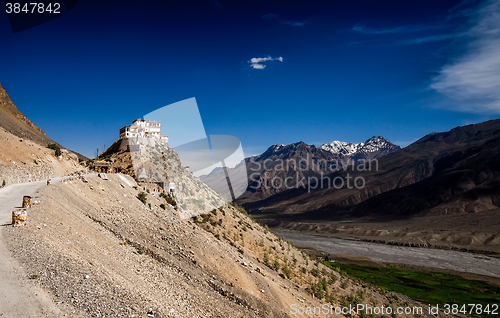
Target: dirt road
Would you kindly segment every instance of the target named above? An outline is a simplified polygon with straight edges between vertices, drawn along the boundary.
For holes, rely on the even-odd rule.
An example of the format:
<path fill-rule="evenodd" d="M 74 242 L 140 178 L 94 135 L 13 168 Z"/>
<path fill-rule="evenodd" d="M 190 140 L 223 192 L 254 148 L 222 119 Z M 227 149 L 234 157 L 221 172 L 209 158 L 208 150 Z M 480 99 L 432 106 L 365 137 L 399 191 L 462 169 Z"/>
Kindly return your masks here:
<path fill-rule="evenodd" d="M 5 228 L 11 224 L 11 214 L 13 209 L 21 207 L 23 195 L 27 195 L 36 196 L 37 190 L 46 185 L 46 181 L 40 181 L 28 183 L 11 185 L 0 190 L 0 317 L 59 317 L 64 316 L 52 301 L 49 295 L 27 278 L 29 275 L 16 260 L 12 258 L 7 246 L 6 241 L 10 238 L 5 235 Z M 52 180 L 53 183 L 60 181 L 62 178 Z M 22 226 L 17 230 L 22 231 Z M 29 210 L 28 212 L 28 222 L 29 220 Z"/>

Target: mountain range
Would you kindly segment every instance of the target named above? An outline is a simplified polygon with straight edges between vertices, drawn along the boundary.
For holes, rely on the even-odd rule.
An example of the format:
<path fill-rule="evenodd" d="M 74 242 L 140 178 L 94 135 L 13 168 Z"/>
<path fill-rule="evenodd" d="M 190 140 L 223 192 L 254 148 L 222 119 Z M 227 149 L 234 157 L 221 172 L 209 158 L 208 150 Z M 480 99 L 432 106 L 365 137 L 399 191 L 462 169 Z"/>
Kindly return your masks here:
<path fill-rule="evenodd" d="M 247 189 L 245 193 L 239 197 L 238 202 L 244 204 L 260 201 L 277 194 L 297 187 L 304 178 L 320 178 L 331 173 L 335 169 L 352 162 L 358 163 L 379 158 L 389 153 L 402 149 L 383 137 L 374 136 L 363 142 L 356 144 L 338 141 L 334 141 L 318 147 L 301 142 L 294 143 L 289 145 L 277 144 L 270 146 L 265 152 L 260 155 L 249 157 L 232 169 L 228 169 L 229 176 L 236 175 L 245 168 L 249 177 L 249 183 L 232 185 L 239 190 Z M 222 176 L 223 172 L 222 168 L 215 168 L 210 174 L 199 177 L 208 184 L 213 185 L 215 180 L 223 180 Z M 222 182 L 220 186 L 226 186 Z M 270 183 L 275 180 L 274 184 Z"/>
<path fill-rule="evenodd" d="M 393 144 L 388 140 L 383 137 L 379 136 L 378 137 L 374 136 L 364 142 L 358 143 L 352 143 L 339 141 L 335 141 L 322 145 L 320 148 L 334 154 L 338 154 L 344 157 L 349 157 L 355 160 L 364 159 L 371 159 L 380 158 L 387 154 L 402 149 L 398 146 Z"/>
<path fill-rule="evenodd" d="M 294 218 L 332 220 L 346 218 L 398 219 L 418 216 L 469 213 L 493 210 L 500 208 L 500 120 L 493 120 L 483 123 L 458 127 L 447 132 L 433 133 L 423 137 L 402 150 L 395 151 L 377 159 L 378 165 L 375 169 L 358 171 L 353 169 L 335 171 L 328 175 L 329 179 L 363 178 L 364 186 L 360 188 L 323 186 L 319 185 L 310 191 L 301 187 L 295 187 L 266 196 L 258 196 L 259 190 L 250 189 L 238 201 L 253 213 L 269 213 L 280 215 L 294 215 Z M 348 154 L 357 147 L 338 143 L 331 143 L 324 147 Z"/>

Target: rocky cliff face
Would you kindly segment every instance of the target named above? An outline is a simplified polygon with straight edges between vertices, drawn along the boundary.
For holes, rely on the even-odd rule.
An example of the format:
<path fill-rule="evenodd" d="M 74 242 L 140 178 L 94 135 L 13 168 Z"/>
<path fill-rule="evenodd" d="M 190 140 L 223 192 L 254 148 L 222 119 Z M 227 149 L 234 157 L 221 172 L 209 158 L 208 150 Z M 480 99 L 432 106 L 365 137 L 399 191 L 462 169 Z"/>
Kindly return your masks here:
<path fill-rule="evenodd" d="M 127 144 L 126 150 L 118 150 L 123 148 L 113 146 L 101 155 L 102 158 L 107 159 L 113 162 L 113 167 L 119 172 L 125 173 L 137 179 L 143 173 L 146 177 L 143 181 L 147 183 L 167 183 L 175 183 L 174 195 L 182 218 L 185 218 L 201 214 L 224 205 L 228 202 L 215 191 L 202 182 L 183 166 L 179 157 L 175 150 L 166 143 L 152 138 L 140 138 L 138 139 L 126 139 L 116 142 L 122 145 Z"/>

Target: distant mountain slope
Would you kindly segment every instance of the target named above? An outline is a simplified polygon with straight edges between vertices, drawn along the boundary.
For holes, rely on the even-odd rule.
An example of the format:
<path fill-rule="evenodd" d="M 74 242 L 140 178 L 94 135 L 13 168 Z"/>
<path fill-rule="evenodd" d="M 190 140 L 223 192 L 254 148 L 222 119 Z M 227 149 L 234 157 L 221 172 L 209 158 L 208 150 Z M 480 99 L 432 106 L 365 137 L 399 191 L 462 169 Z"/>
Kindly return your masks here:
<path fill-rule="evenodd" d="M 331 219 L 341 217 L 352 217 L 373 216 L 389 218 L 398 218 L 427 213 L 437 214 L 482 211 L 500 206 L 500 120 L 492 120 L 484 123 L 455 128 L 448 132 L 427 135 L 408 147 L 380 158 L 378 170 L 368 171 L 339 171 L 332 174 L 329 178 L 340 177 L 345 178 L 348 172 L 352 178 L 361 177 L 367 182 L 362 189 L 325 187 L 308 193 L 302 189 L 292 189 L 258 202 L 249 202 L 244 206 L 250 210 L 274 213 L 301 213 L 303 218 L 314 218 Z"/>
<path fill-rule="evenodd" d="M 433 172 L 431 176 L 412 185 L 390 191 L 368 200 L 354 207 L 351 212 L 355 215 L 372 215 L 394 217 L 406 217 L 418 214 L 438 214 L 471 213 L 500 208 L 500 119 L 481 124 L 455 128 L 449 132 L 429 135 L 421 139 L 414 144 L 415 149 L 422 148 L 429 144 L 434 146 L 438 152 L 441 144 L 449 145 L 451 149 L 446 153 L 440 152 L 440 154 L 433 158 Z"/>

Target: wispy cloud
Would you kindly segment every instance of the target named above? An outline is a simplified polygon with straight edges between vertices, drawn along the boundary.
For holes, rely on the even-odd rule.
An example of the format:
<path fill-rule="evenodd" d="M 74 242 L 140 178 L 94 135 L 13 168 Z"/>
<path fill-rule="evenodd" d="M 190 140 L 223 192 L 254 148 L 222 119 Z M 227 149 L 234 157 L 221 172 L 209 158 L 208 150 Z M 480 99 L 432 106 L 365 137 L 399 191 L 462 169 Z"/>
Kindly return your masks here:
<path fill-rule="evenodd" d="M 500 113 L 500 2 L 489 0 L 471 18 L 472 26 L 467 33 L 470 38 L 467 52 L 461 58 L 442 67 L 438 75 L 433 78 L 433 82 L 429 87 L 455 100 L 456 106 L 455 110 L 476 113 Z"/>
<path fill-rule="evenodd" d="M 257 69 L 263 69 L 266 67 L 265 63 L 275 61 L 283 62 L 283 57 L 273 58 L 270 56 L 266 56 L 268 57 L 253 58 L 250 60 L 248 62 L 252 68 Z"/>
<path fill-rule="evenodd" d="M 441 34 L 439 35 L 435 35 L 424 37 L 401 41 L 400 44 L 405 44 L 409 45 L 414 44 L 418 44 L 432 42 L 444 41 L 445 40 L 455 39 L 462 36 L 462 34 Z"/>
<path fill-rule="evenodd" d="M 362 34 L 371 35 L 399 35 L 415 33 L 422 33 L 445 28 L 445 24 L 432 24 L 410 25 L 406 25 L 389 28 L 370 28 L 358 23 L 351 30 L 351 31 Z M 462 36 L 459 34 L 448 33 L 450 34 L 439 34 L 417 37 L 404 40 L 399 40 L 390 43 L 393 45 L 411 45 L 449 40 Z M 353 41 L 348 45 L 354 45 L 368 42 L 366 41 Z"/>
<path fill-rule="evenodd" d="M 401 26 L 389 28 L 370 28 L 358 23 L 354 26 L 351 30 L 355 32 L 367 34 L 395 34 L 408 33 L 424 31 L 432 29 L 442 28 L 442 25 L 411 25 Z"/>
<path fill-rule="evenodd" d="M 276 14 L 268 13 L 269 14 L 264 14 L 262 17 L 262 19 L 269 21 L 276 21 L 284 25 L 288 25 L 297 27 L 301 27 L 305 25 L 306 25 L 307 21 L 294 21 L 282 19 Z"/>

